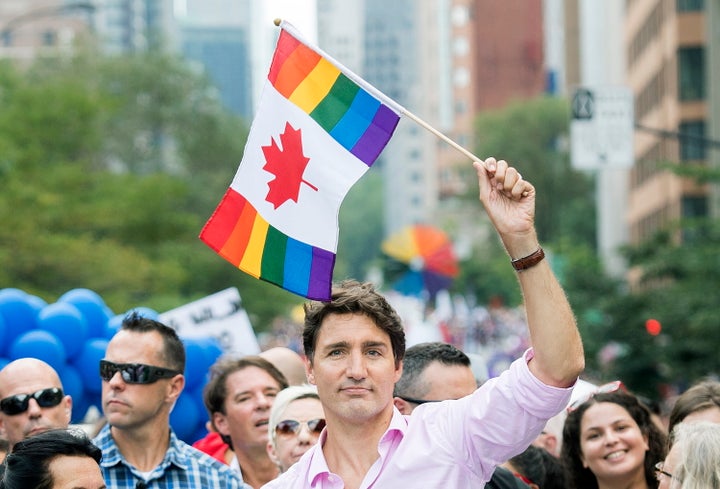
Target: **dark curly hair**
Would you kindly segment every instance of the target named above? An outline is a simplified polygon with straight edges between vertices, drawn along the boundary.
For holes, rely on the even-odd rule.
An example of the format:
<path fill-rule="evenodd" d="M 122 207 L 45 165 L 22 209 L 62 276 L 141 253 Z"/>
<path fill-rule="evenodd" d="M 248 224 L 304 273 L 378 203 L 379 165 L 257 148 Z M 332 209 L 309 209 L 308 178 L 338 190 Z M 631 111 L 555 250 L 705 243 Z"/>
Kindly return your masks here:
<path fill-rule="evenodd" d="M 625 391 L 596 394 L 568 414 L 564 425 L 562 443 L 561 457 L 570 487 L 589 489 L 598 489 L 597 479 L 590 469 L 583 466 L 580 436 L 582 418 L 587 409 L 594 404 L 603 402 L 614 403 L 624 408 L 638 425 L 643 435 L 647 437 L 649 449 L 645 454 L 644 467 L 645 478 L 649 488 L 658 488 L 658 483 L 655 477 L 654 465 L 659 461 L 663 460 L 666 454 L 666 436 L 651 419 L 651 414 L 647 407 L 642 404 L 635 395 Z"/>
<path fill-rule="evenodd" d="M 368 282 L 363 283 L 353 280 L 347 280 L 333 286 L 330 302 L 313 301 L 305 304 L 305 322 L 303 334 L 303 343 L 305 355 L 312 364 L 318 336 L 324 319 L 330 315 L 357 314 L 366 316 L 372 320 L 378 328 L 385 332 L 389 336 L 394 356 L 396 368 L 404 358 L 405 350 L 405 334 L 400 317 L 383 296 L 377 292 L 372 284 Z"/>

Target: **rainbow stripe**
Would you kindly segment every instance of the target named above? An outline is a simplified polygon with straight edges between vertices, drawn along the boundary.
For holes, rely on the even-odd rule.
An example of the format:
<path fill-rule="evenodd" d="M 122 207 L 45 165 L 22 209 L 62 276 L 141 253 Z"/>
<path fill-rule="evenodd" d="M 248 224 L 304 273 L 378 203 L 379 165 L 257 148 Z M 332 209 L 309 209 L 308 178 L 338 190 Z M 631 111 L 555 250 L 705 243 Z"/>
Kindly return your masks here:
<path fill-rule="evenodd" d="M 401 116 L 345 75 L 337 66 L 297 39 L 283 29 L 280 35 L 270 69 L 268 79 L 278 92 L 310 116 L 342 146 L 370 167 L 390 140 Z"/>
<path fill-rule="evenodd" d="M 225 259 L 247 273 L 255 277 L 274 284 L 292 292 L 312 299 L 329 300 L 335 258 L 335 254 L 326 250 L 303 243 L 284 234 L 269 224 L 243 196 L 230 188 L 200 234 L 200 238 Z"/>
<path fill-rule="evenodd" d="M 323 159 L 322 155 L 315 155 L 313 164 L 328 170 L 326 179 L 318 188 L 334 188 L 337 182 L 332 180 L 333 171 L 342 171 L 345 165 L 352 164 L 354 169 L 367 170 L 358 161 L 370 168 L 389 141 L 399 121 L 401 108 L 333 60 L 305 44 L 295 35 L 282 28 L 267 80 L 281 96 L 308 115 L 305 137 L 322 138 L 321 129 L 348 152 L 332 147 L 334 159 Z M 256 207 L 263 205 L 254 199 L 255 205 L 231 185 L 200 234 L 200 238 L 221 256 L 248 274 L 313 300 L 330 300 L 332 277 L 335 261 L 335 249 L 327 250 L 286 235 L 268 222 L 284 227 L 272 212 L 260 206 L 262 216 Z M 274 120 L 286 117 L 281 110 L 264 108 L 263 99 L 258 112 Z M 313 208 L 308 206 L 301 218 L 313 219 Z M 337 219 L 327 231 L 337 237 Z M 268 144 L 271 140 L 260 142 L 252 139 L 252 128 L 247 143 Z M 255 177 L 246 175 L 249 183 Z M 244 166 L 242 161 L 238 176 Z M 248 154 L 247 147 L 243 162 Z"/>

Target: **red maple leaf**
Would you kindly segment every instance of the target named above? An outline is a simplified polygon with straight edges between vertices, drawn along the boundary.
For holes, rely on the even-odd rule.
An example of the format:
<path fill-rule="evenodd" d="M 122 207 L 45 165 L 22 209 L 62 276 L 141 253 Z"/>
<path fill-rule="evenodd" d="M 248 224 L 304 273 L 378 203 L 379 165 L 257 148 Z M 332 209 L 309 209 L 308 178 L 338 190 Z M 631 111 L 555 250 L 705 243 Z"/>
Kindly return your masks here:
<path fill-rule="evenodd" d="M 303 154 L 301 129 L 294 128 L 286 121 L 285 131 L 279 136 L 282 144 L 281 150 L 275 139 L 271 137 L 271 146 L 261 146 L 267 163 L 262 168 L 276 176 L 269 183 L 270 190 L 266 196 L 266 200 L 274 205 L 275 210 L 289 199 L 297 202 L 301 183 L 305 183 L 317 192 L 318 188 L 303 179 L 303 174 L 310 159 Z"/>

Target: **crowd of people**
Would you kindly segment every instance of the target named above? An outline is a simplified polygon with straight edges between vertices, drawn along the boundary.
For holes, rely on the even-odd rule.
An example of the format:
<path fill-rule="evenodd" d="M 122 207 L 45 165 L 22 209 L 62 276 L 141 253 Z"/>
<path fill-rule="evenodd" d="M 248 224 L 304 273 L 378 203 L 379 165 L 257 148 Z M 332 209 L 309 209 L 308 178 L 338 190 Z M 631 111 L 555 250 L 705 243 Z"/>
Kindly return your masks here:
<path fill-rule="evenodd" d="M 699 382 L 677 399 L 667 425 L 619 381 L 580 391 L 585 354 L 569 303 L 545 259 L 534 228 L 535 188 L 506 162 L 492 159 L 475 163 L 482 203 L 510 257 L 523 294 L 529 342 L 526 349 L 499 375 L 480 380 L 468 354 L 445 342 L 425 342 L 406 348 L 403 321 L 387 299 L 371 284 L 348 280 L 334 285 L 330 302 L 308 301 L 301 338 L 305 359 L 288 349 L 272 348 L 256 356 L 220 359 L 209 371 L 203 398 L 208 415 L 208 435 L 190 446 L 174 435 L 169 416 L 185 385 L 185 348 L 174 329 L 137 313 L 127 316 L 109 343 L 99 366 L 104 424 L 88 436 L 69 427 L 73 405 L 53 367 L 32 357 L 15 360 L 0 370 L 0 431 L 7 441 L 7 454 L 0 468 L 0 488 L 148 489 L 163 488 L 386 488 L 411 483 L 426 487 L 687 489 L 720 488 L 720 382 Z"/>

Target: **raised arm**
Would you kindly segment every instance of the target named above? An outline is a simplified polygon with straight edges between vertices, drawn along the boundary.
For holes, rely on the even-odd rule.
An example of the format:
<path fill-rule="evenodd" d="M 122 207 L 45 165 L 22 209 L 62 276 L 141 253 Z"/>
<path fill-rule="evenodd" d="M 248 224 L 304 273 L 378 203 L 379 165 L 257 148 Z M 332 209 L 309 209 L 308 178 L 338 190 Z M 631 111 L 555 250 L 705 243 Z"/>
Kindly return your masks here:
<path fill-rule="evenodd" d="M 538 379 L 549 385 L 564 387 L 572 385 L 584 368 L 584 354 L 581 340 L 573 314 L 564 292 L 554 275 L 547 261 L 543 259 L 533 264 L 539 255 L 540 246 L 534 224 L 535 206 L 535 187 L 523 179 L 519 172 L 503 160 L 497 161 L 492 157 L 474 164 L 479 180 L 480 198 L 512 261 L 528 257 L 525 261 L 529 267 L 517 273 L 524 300 L 531 342 L 534 350 L 534 357 L 529 363 L 530 370 Z"/>

